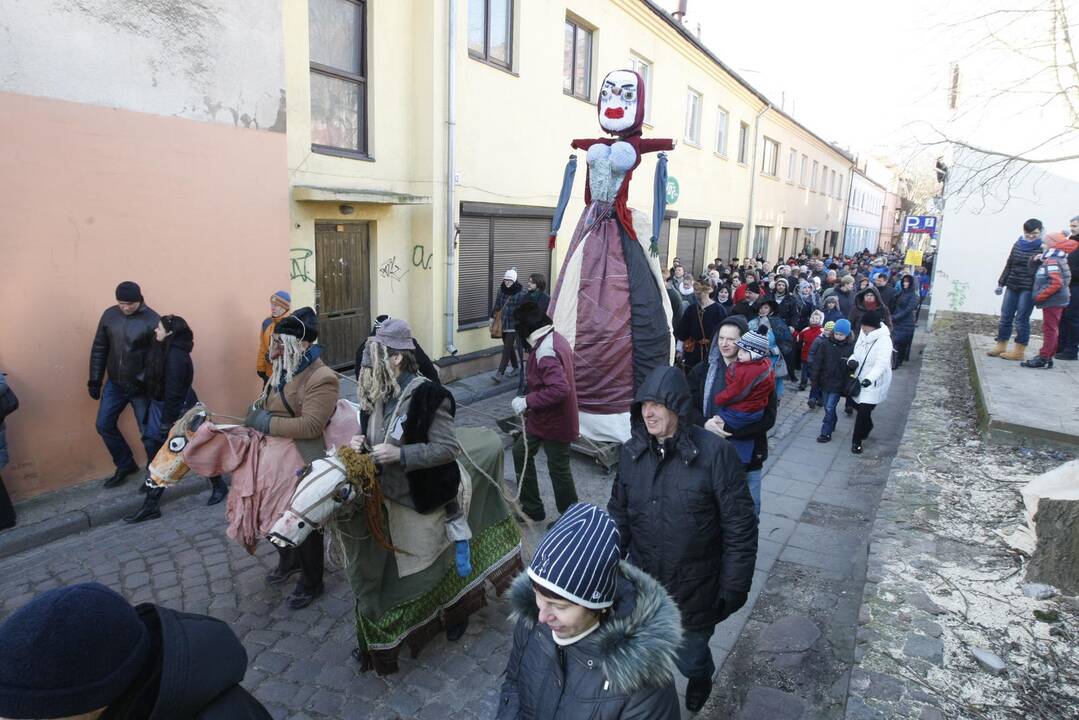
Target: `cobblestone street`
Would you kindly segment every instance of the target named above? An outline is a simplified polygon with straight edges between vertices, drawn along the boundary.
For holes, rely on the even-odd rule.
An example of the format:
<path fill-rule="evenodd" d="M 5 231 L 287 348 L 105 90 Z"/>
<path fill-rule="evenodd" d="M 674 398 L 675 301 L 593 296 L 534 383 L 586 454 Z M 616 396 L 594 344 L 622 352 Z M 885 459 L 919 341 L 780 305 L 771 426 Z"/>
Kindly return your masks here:
<path fill-rule="evenodd" d="M 306 610 L 290 611 L 283 602 L 291 587 L 268 588 L 263 577 L 276 563 L 274 548 L 264 543 L 253 557 L 225 537 L 224 507 L 205 508 L 205 492 L 165 506 L 163 519 L 131 527 L 117 522 L 0 561 L 0 613 L 5 616 L 39 592 L 64 584 L 94 580 L 121 590 L 133 602 L 148 601 L 228 620 L 245 645 L 251 662 L 244 685 L 279 718 L 493 718 L 511 634 L 506 603 L 491 594 L 487 608 L 474 615 L 466 636 L 455 644 L 441 636 L 430 643 L 416 660 L 402 652 L 401 673 L 383 678 L 359 672 L 349 653 L 354 646 L 353 600 L 345 578 L 331 558 L 327 569 L 326 594 Z M 786 393 L 772 440 L 773 455 L 765 474 L 760 556 L 749 605 L 722 625 L 713 640 L 718 665 L 732 650 L 744 625 L 757 626 L 753 604 L 775 568 L 797 562 L 810 569 L 830 560 L 815 544 L 842 540 L 844 518 L 819 511 L 857 505 L 859 513 L 871 518 L 876 498 L 845 486 L 849 468 L 849 420 L 842 416 L 834 443 L 819 449 L 813 444 L 822 412 L 806 412 L 805 393 Z M 581 499 L 603 505 L 609 497 L 610 477 L 595 461 L 575 454 L 573 470 Z M 509 393 L 459 408 L 459 424 L 493 426 L 496 418 L 509 416 Z M 906 388 L 878 413 L 878 435 L 902 432 Z M 863 466 L 886 468 L 894 443 L 868 443 Z M 707 707 L 701 717 L 728 717 L 736 707 L 717 684 L 717 698 L 727 700 L 714 716 Z M 799 594 L 775 594 L 768 586 L 769 606 L 798 603 Z M 541 461 L 540 482 L 550 517 L 554 503 Z M 902 371 L 904 386 L 914 384 L 916 365 Z M 861 543 L 834 548 L 850 560 Z M 512 476 L 512 459 L 506 453 L 506 475 Z M 526 537 L 526 550 L 537 538 Z M 860 599 L 860 586 L 849 593 Z M 134 492 L 133 485 L 116 492 Z M 819 527 L 820 536 L 808 532 Z"/>

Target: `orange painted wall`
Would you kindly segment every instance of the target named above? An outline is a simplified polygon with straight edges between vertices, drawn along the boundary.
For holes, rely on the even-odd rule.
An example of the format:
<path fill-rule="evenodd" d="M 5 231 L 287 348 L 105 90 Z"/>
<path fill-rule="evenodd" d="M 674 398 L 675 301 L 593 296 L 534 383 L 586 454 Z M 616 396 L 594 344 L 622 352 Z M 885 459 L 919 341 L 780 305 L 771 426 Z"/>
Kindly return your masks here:
<path fill-rule="evenodd" d="M 21 400 L 21 409 L 6 422 L 11 464 L 2 471 L 5 483 L 16 499 L 112 474 L 111 460 L 93 426 L 98 405 L 86 395 L 89 349 L 100 313 L 113 302 L 116 283 L 129 279 L 140 283 L 148 305 L 158 312 L 184 315 L 195 332 L 195 388 L 213 410 L 240 416 L 261 387 L 254 369 L 258 330 L 273 290 L 289 287 L 286 135 L 0 92 L 0 269 L 0 365 Z M 144 458 L 130 410 L 120 425 L 141 463 Z"/>

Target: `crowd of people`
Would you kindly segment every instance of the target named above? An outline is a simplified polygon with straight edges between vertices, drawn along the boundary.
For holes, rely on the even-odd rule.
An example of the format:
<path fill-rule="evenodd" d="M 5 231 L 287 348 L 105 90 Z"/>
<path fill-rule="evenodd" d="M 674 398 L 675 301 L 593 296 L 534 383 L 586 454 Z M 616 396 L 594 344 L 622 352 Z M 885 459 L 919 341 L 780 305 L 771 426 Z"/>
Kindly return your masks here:
<path fill-rule="evenodd" d="M 504 340 L 498 381 L 518 367 L 521 375 L 511 408 L 525 420 L 512 452 L 520 488 L 520 521 L 547 522 L 534 465 L 539 451 L 546 455 L 557 514 L 509 595 L 517 622 L 497 717 L 589 716 L 600 705 L 605 717 L 675 718 L 680 713 L 671 673 L 675 668 L 687 678 L 686 708 L 699 711 L 711 693 L 715 667 L 708 644 L 717 625 L 744 605 L 752 582 L 761 499 L 761 473 L 782 394 L 809 390 L 806 410 L 825 409 L 819 442 L 831 440 L 842 398 L 855 419 L 851 449 L 857 453 L 873 428 L 872 409 L 886 398 L 892 370 L 906 359 L 928 277 L 923 268 L 903 272 L 897 256 L 861 254 L 853 257 L 798 257 L 772 266 L 761 259 L 713 263 L 697 278 L 676 262 L 667 287 L 677 351 L 675 365 L 655 368 L 637 390 L 631 413 L 631 437 L 621 448 L 618 470 L 606 508 L 580 503 L 570 468 L 569 447 L 578 434 L 573 352 L 548 315 L 545 277 L 532 275 L 525 290 L 507 270 L 491 324 Z M 357 355 L 361 431 L 348 444 L 379 463 L 384 501 L 439 510 L 462 583 L 472 571 L 469 528 L 449 489 L 449 468 L 462 451 L 455 437 L 455 405 L 405 320 L 380 316 Z M 163 675 L 145 674 L 146 653 L 167 653 L 185 624 L 235 646 L 227 627 L 153 606 L 133 607 L 105 588 L 86 584 L 39 597 L 0 626 L 0 659 L 5 664 L 36 646 L 60 610 L 75 619 L 74 606 L 105 614 L 123 631 L 103 643 L 93 627 L 74 633 L 93 659 L 94 677 L 75 674 L 61 701 L 44 700 L 36 681 L 0 674 L 0 717 L 133 716 L 166 700 Z M 92 343 L 88 393 L 100 402 L 96 426 L 116 468 L 104 485 L 117 488 L 136 472 L 135 458 L 115 423 L 131 405 L 147 456 L 154 458 L 171 425 L 195 404 L 192 327 L 179 315 L 159 315 L 147 305 L 137 284 L 124 281 L 116 289 L 116 304 L 104 312 Z M 305 464 L 324 454 L 324 434 L 339 397 L 339 377 L 320 360 L 317 316 L 311 308 L 292 309 L 288 292 L 271 295 L 254 368 L 264 387 L 242 424 L 263 436 L 289 439 Z M 294 548 L 279 547 L 278 565 L 266 578 L 272 586 L 299 576 L 286 605 L 299 610 L 323 593 L 324 535 L 316 529 Z M 239 647 L 212 700 L 202 706 L 205 716 L 264 717 L 261 706 L 236 686 L 245 660 Z M 162 488 L 145 481 L 146 499 L 129 523 L 159 518 Z M 223 478 L 214 477 L 210 502 L 219 502 L 230 492 Z M 445 627 L 450 641 L 462 637 L 467 620 Z M 572 686 L 583 704 L 551 689 Z M 13 683 L 26 683 L 27 693 L 6 693 Z M 367 668 L 362 646 L 355 657 Z"/>

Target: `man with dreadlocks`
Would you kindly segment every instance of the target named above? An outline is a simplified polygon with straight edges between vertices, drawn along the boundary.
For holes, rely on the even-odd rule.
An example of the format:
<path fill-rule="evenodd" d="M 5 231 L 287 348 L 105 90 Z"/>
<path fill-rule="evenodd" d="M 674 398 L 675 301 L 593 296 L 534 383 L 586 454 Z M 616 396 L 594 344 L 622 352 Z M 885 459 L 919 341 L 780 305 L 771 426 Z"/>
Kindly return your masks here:
<path fill-rule="evenodd" d="M 446 538 L 454 544 L 456 569 L 459 576 L 466 577 L 472 573 L 469 544 L 472 534 L 457 499 L 461 476 L 456 460 L 461 452 L 454 429 L 455 399 L 449 391 L 421 374 L 415 352 L 416 345 L 407 321 L 388 317 L 367 340 L 361 362 L 358 392 L 363 434 L 354 437 L 349 445 L 359 451 L 370 450 L 372 457 L 380 466 L 379 482 L 384 497 L 424 516 L 444 515 Z M 467 623 L 447 628 L 450 639 L 456 641 L 463 633 Z M 424 533 L 417 531 L 415 541 L 422 542 Z M 394 545 L 405 544 L 395 538 Z"/>
<path fill-rule="evenodd" d="M 269 353 L 272 369 L 262 395 L 253 406 L 244 424 L 268 435 L 292 439 L 305 462 L 326 456 L 323 432 L 335 410 L 339 392 L 339 378 L 320 358 L 321 348 L 314 344 L 318 335 L 317 315 L 310 307 L 303 307 L 279 322 L 272 334 Z M 289 608 L 296 609 L 307 607 L 323 592 L 324 549 L 322 532 L 315 531 L 296 549 L 279 548 L 279 566 L 266 576 L 269 584 L 280 585 L 297 572 L 301 576 L 288 601 Z"/>

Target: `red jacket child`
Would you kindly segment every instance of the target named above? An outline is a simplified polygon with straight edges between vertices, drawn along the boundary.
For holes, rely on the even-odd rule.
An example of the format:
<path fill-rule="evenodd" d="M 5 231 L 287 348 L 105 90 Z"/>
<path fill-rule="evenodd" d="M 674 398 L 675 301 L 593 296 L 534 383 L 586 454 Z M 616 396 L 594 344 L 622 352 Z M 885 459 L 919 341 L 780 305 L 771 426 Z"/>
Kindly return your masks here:
<path fill-rule="evenodd" d="M 804 363 L 808 362 L 808 357 L 810 349 L 813 343 L 822 332 L 823 328 L 819 325 L 809 325 L 801 331 L 796 333 L 796 337 L 802 342 L 801 357 L 801 361 Z"/>
<path fill-rule="evenodd" d="M 724 389 L 715 395 L 714 400 L 716 407 L 725 407 L 730 410 L 751 413 L 762 411 L 767 407 L 770 396 L 775 387 L 775 379 L 768 356 L 753 360 L 732 362 L 727 368 L 725 373 L 726 385 Z M 751 387 L 742 399 L 734 401 L 762 375 L 766 376 Z"/>

